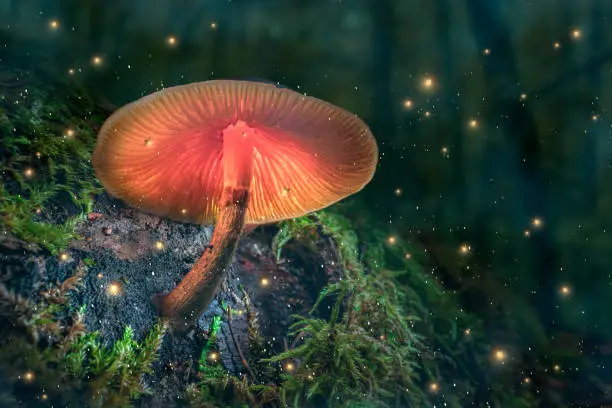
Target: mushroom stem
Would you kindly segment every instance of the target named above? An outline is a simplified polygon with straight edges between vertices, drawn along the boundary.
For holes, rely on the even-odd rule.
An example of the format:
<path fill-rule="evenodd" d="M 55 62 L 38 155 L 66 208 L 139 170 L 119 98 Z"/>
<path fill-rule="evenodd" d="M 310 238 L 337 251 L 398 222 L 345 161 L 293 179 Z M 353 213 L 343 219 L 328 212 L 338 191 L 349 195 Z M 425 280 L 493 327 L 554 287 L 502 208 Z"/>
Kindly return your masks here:
<path fill-rule="evenodd" d="M 238 242 L 245 218 L 249 194 L 247 189 L 236 189 L 226 186 L 220 206 L 219 216 L 211 242 L 203 254 L 184 278 L 170 293 L 162 298 L 160 302 L 160 311 L 162 315 L 173 319 L 175 328 L 188 327 L 204 312 L 212 301 L 221 282 L 226 275 L 226 270 L 231 261 Z"/>
<path fill-rule="evenodd" d="M 254 130 L 247 125 L 239 120 L 236 124 L 228 126 L 223 132 L 223 171 L 224 187 L 243 188 L 249 191 L 252 179 L 253 155 L 253 143 L 251 134 Z"/>
<path fill-rule="evenodd" d="M 252 176 L 253 148 L 251 141 L 238 126 L 233 126 L 224 133 L 223 165 L 224 169 L 224 188 L 219 204 L 217 221 L 211 242 L 201 257 L 178 285 L 167 295 L 158 300 L 161 315 L 171 318 L 175 329 L 187 328 L 196 321 L 211 303 L 232 259 L 245 222 Z"/>

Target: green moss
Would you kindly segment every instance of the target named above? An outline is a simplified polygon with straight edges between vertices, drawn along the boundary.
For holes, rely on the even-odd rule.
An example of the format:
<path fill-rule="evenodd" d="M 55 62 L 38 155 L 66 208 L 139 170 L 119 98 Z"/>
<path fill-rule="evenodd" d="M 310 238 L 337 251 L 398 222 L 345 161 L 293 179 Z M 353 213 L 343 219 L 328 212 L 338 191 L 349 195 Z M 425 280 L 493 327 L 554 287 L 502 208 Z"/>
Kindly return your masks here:
<path fill-rule="evenodd" d="M 76 225 L 92 207 L 92 195 L 103 191 L 95 180 L 90 160 L 96 137 L 95 127 L 99 125 L 106 114 L 93 106 L 89 100 L 77 92 L 60 85 L 39 84 L 34 82 L 5 90 L 0 96 L 0 174 L 2 178 L 0 189 L 0 216 L 6 229 L 23 240 L 38 244 L 55 254 L 67 246 L 70 241 L 76 238 L 74 231 Z M 48 209 L 52 205 L 72 209 L 60 219 Z M 20 71 L 10 71 L 4 68 L 3 77 L 10 81 L 20 75 Z"/>
<path fill-rule="evenodd" d="M 280 260 L 282 251 L 285 245 L 291 241 L 291 240 L 305 238 L 316 238 L 317 234 L 318 224 L 315 217 L 310 216 L 306 216 L 284 221 L 279 224 L 279 230 L 275 236 L 272 243 L 272 247 L 276 257 L 277 261 Z M 304 239 L 304 241 L 311 244 L 315 239 Z"/>
<path fill-rule="evenodd" d="M 313 317 L 296 316 L 292 334 L 302 342 L 299 346 L 266 360 L 270 362 L 291 362 L 297 367 L 295 372 L 283 374 L 283 391 L 297 408 L 317 397 L 326 401 L 326 406 L 334 407 L 351 406 L 361 402 L 373 407 L 396 403 L 420 406 L 427 398 L 417 383 L 419 355 L 423 350 L 422 338 L 413 328 L 419 317 L 411 307 L 410 296 L 398 286 L 396 280 L 399 273 L 385 270 L 380 251 L 370 250 L 371 260 L 361 259 L 357 236 L 346 218 L 329 212 L 320 212 L 304 220 L 291 221 L 281 226 L 279 234 L 285 234 L 275 242 L 279 245 L 293 239 L 303 239 L 314 229 L 334 240 L 345 275 L 343 279 L 329 284 L 324 288 L 311 313 L 315 313 L 318 306 L 324 298 L 333 297 L 335 301 L 329 321 Z M 303 227 L 308 229 L 307 235 L 299 230 Z"/>
<path fill-rule="evenodd" d="M 197 384 L 192 384 L 186 388 L 186 396 L 190 407 L 195 408 L 223 407 L 240 408 L 253 408 L 262 407 L 273 401 L 279 401 L 279 387 L 274 384 L 256 384 L 245 376 L 240 377 L 233 375 L 226 370 L 221 363 L 209 360 L 208 358 L 201 360 L 199 367 L 199 380 Z"/>
<path fill-rule="evenodd" d="M 282 251 L 285 245 L 292 240 L 298 240 L 303 243 L 313 245 L 322 234 L 331 238 L 335 243 L 338 249 L 340 259 L 344 269 L 348 273 L 355 271 L 360 272 L 362 267 L 359 257 L 358 244 L 359 241 L 357 235 L 350 225 L 350 221 L 341 215 L 328 211 L 321 211 L 307 216 L 283 221 L 279 225 L 279 230 L 273 239 L 272 246 L 277 259 L 280 260 Z"/>
<path fill-rule="evenodd" d="M 292 406 L 303 406 L 303 398 L 309 402 L 316 396 L 326 401 L 326 406 L 335 407 L 351 406 L 358 402 L 368 402 L 374 406 L 385 406 L 392 401 L 397 401 L 403 404 L 423 404 L 423 394 L 415 384 L 415 367 L 417 347 L 401 340 L 396 335 L 388 339 L 375 336 L 372 331 L 357 324 L 340 324 L 315 318 L 299 317 L 293 328 L 293 335 L 304 339 L 301 345 L 268 360 L 272 362 L 284 362 L 286 368 L 289 362 L 298 368 L 293 372 L 283 375 L 283 387 L 292 402 Z"/>
<path fill-rule="evenodd" d="M 207 370 L 211 369 L 211 366 L 209 364 L 209 357 L 211 352 L 215 349 L 216 345 L 216 337 L 221 327 L 221 316 L 215 315 L 217 316 L 213 316 L 209 331 L 208 338 L 201 352 L 199 362 L 199 369 L 203 374 L 208 376 Z"/>
<path fill-rule="evenodd" d="M 8 194 L 0 185 L 0 212 L 4 223 L 10 231 L 22 240 L 40 245 L 48 250 L 54 255 L 67 246 L 69 242 L 77 237 L 74 231 L 77 222 L 83 218 L 82 216 L 69 217 L 66 221 L 60 224 L 55 224 L 35 220 L 35 214 L 42 211 L 46 201 L 51 198 L 56 190 L 53 186 L 40 191 L 33 186 L 26 190 L 27 198 L 20 194 Z"/>
<path fill-rule="evenodd" d="M 52 287 L 43 292 L 42 301 L 36 305 L 0 286 L 0 317 L 12 323 L 4 326 L 13 328 L 0 339 L 0 371 L 5 381 L 0 399 L 16 401 L 12 393 L 19 391 L 20 400 L 18 404 L 2 406 L 38 406 L 43 394 L 48 403 L 60 406 L 79 404 L 79 406 L 100 407 L 131 407 L 134 399 L 146 392 L 142 379 L 143 375 L 152 373 L 152 364 L 157 358 L 157 354 L 167 327 L 162 321 L 155 325 L 144 340 L 140 343 L 133 340 L 131 328 L 126 327 L 122 338 L 110 346 L 104 346 L 97 332 L 87 332 L 83 323 L 85 306 L 72 314 L 67 297 L 70 291 L 77 290 L 85 270 L 82 266 L 77 274 L 56 287 Z M 23 391 L 30 388 L 31 392 Z"/>
<path fill-rule="evenodd" d="M 74 342 L 64 357 L 65 366 L 74 377 L 82 380 L 86 380 L 91 393 L 93 406 L 107 406 L 112 403 L 117 404 L 119 400 L 126 406 L 130 406 L 130 401 L 146 392 L 142 380 L 143 374 L 152 374 L 152 364 L 157 358 L 157 352 L 162 342 L 166 329 L 166 325 L 160 322 L 153 327 L 141 344 L 133 340 L 133 332 L 129 326 L 125 327 L 123 337 L 110 347 L 104 347 L 97 332 L 87 333 Z"/>

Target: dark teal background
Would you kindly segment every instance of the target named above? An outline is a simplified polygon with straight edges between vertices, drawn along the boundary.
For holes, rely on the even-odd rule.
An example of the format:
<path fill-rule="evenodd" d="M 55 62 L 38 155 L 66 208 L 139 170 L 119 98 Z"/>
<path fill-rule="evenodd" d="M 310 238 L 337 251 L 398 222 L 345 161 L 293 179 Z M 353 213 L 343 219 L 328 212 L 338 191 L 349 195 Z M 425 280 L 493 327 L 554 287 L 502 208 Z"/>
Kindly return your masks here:
<path fill-rule="evenodd" d="M 599 347 L 612 340 L 612 187 L 612 2 L 604 0 L 563 1 L 491 0 L 215 1 L 157 0 L 107 1 L 87 0 L 0 0 L 0 25 L 5 45 L 15 38 L 36 41 L 38 47 L 9 54 L 35 65 L 38 55 L 52 56 L 53 65 L 40 67 L 52 80 L 73 82 L 100 98 L 108 106 L 119 106 L 166 86 L 218 78 L 265 78 L 344 107 L 368 122 L 380 145 L 380 166 L 372 183 L 355 198 L 353 217 L 358 224 L 361 210 L 373 227 L 422 246 L 431 257 L 433 278 L 440 279 L 450 291 L 459 292 L 466 308 L 486 320 L 488 341 L 494 346 L 512 334 L 517 350 L 528 350 L 543 336 L 578 359 L 586 359 L 596 374 L 612 382 Z M 498 314 L 517 321 L 517 334 L 498 330 Z M 470 246 L 468 255 L 459 252 L 462 243 Z M 426 77 L 433 79 L 431 90 L 423 85 Z M 59 28 L 49 27 L 55 19 Z M 565 285 L 570 294 L 560 293 Z"/>

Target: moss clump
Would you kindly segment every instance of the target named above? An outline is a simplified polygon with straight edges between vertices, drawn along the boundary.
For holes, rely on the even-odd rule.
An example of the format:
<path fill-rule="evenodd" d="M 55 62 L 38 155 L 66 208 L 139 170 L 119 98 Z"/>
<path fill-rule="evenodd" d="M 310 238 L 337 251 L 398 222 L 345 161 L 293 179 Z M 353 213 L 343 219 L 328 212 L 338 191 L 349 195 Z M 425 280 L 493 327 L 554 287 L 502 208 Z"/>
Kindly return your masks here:
<path fill-rule="evenodd" d="M 351 406 L 420 406 L 427 401 L 427 395 L 422 391 L 420 374 L 419 355 L 424 349 L 421 336 L 412 328 L 419 319 L 410 309 L 407 294 L 396 285 L 396 275 L 379 267 L 374 270 L 363 259 L 358 247 L 358 238 L 347 219 L 332 213 L 322 212 L 314 215 L 282 223 L 274 240 L 274 250 L 279 258 L 284 246 L 295 239 L 312 246 L 322 236 L 331 238 L 337 249 L 338 261 L 343 266 L 344 278 L 328 284 L 321 293 L 309 316 L 296 316 L 292 331 L 293 341 L 286 351 L 277 355 L 270 355 L 264 351 L 256 355 L 264 358 L 250 364 L 257 367 L 256 378 L 232 376 L 216 363 L 208 361 L 200 365 L 205 369 L 200 383 L 190 388 L 190 397 L 196 407 L 213 406 L 261 406 L 268 404 L 275 406 L 307 407 L 322 406 L 336 407 Z M 325 298 L 332 300 L 330 318 L 321 318 L 317 310 Z M 252 343 L 260 344 L 255 335 L 248 333 Z"/>
<path fill-rule="evenodd" d="M 186 398 L 191 408 L 259 408 L 267 406 L 287 406 L 281 403 L 280 388 L 274 384 L 255 384 L 245 376 L 240 377 L 230 374 L 220 363 L 207 363 L 204 370 L 200 371 L 199 375 L 200 379 L 198 383 L 189 385 L 186 391 Z"/>
<path fill-rule="evenodd" d="M 69 292 L 77 290 L 86 267 L 82 264 L 76 274 L 59 285 L 50 288 L 43 292 L 41 301 L 37 304 L 11 292 L 4 287 L 0 286 L 0 325 L 12 328 L 0 340 L 0 374 L 5 382 L 0 393 L 0 405 L 8 407 L 38 407 L 41 400 L 60 406 L 74 405 L 94 407 L 129 407 L 134 399 L 146 392 L 142 375 L 152 373 L 152 364 L 156 359 L 166 328 L 163 322 L 156 324 L 141 344 L 133 340 L 131 328 L 126 327 L 122 338 L 110 346 L 103 345 L 97 332 L 88 333 L 83 322 L 85 305 L 73 312 L 68 301 Z"/>
<path fill-rule="evenodd" d="M 383 269 L 384 263 L 375 252 L 381 248 L 370 248 L 369 262 L 365 260 L 358 246 L 359 241 L 348 220 L 340 215 L 329 212 L 320 212 L 308 218 L 288 221 L 281 225 L 275 242 L 277 253 L 292 239 L 303 240 L 318 234 L 330 237 L 334 241 L 339 259 L 344 271 L 344 278 L 325 286 L 311 313 L 312 317 L 296 316 L 296 322 L 293 326 L 294 344 L 302 343 L 266 361 L 283 363 L 286 371 L 287 364 L 293 364 L 294 370 L 283 374 L 282 388 L 284 393 L 292 402 L 292 406 L 302 406 L 309 401 L 313 404 L 324 402 L 326 406 L 337 407 L 360 404 L 364 406 L 411 405 L 420 406 L 427 399 L 419 386 L 418 357 L 424 349 L 421 337 L 413 327 L 419 318 L 411 307 L 408 294 L 397 285 L 396 273 Z M 329 320 L 314 317 L 318 305 L 326 297 L 335 298 Z"/>
<path fill-rule="evenodd" d="M 340 261 L 342 262 L 345 272 L 360 271 L 363 266 L 359 258 L 360 257 L 358 247 L 359 240 L 348 219 L 332 212 L 326 211 L 322 211 L 312 215 L 284 221 L 279 224 L 279 229 L 273 240 L 272 245 L 274 251 L 276 255 L 277 261 L 280 260 L 283 247 L 293 240 L 297 240 L 304 244 L 310 245 L 314 250 L 314 245 L 321 235 L 330 237 L 338 249 Z"/>
<path fill-rule="evenodd" d="M 88 380 L 87 389 L 92 401 L 90 406 L 96 407 L 115 406 L 131 406 L 131 401 L 147 391 L 142 380 L 143 374 L 152 374 L 152 364 L 157 358 L 157 352 L 162 342 L 166 329 L 166 325 L 160 322 L 154 326 L 141 344 L 137 342 L 132 338 L 133 332 L 129 326 L 125 327 L 123 337 L 110 347 L 104 347 L 97 332 L 87 333 L 74 342 L 68 352 L 64 357 L 65 366 L 76 379 Z"/>
<path fill-rule="evenodd" d="M 58 190 L 54 187 L 40 188 L 33 186 L 26 188 L 23 194 L 8 194 L 4 188 L 0 185 L 0 212 L 4 224 L 14 234 L 22 240 L 40 245 L 48 250 L 54 255 L 67 246 L 70 241 L 76 238 L 74 231 L 77 222 L 84 217 L 78 216 L 70 217 L 61 224 L 55 224 L 36 220 L 36 214 L 41 213 L 45 203 L 51 199 Z"/>
<path fill-rule="evenodd" d="M 91 210 L 91 196 L 102 191 L 95 179 L 90 160 L 96 137 L 96 129 L 106 115 L 83 95 L 60 84 L 40 84 L 21 71 L 2 67 L 2 76 L 6 82 L 17 84 L 0 92 L 0 176 L 2 180 L 0 187 L 0 217 L 3 227 L 21 239 L 40 245 L 53 253 L 60 251 L 75 237 L 74 230 L 77 222 L 84 218 L 84 213 Z"/>
<path fill-rule="evenodd" d="M 366 402 L 371 406 L 387 406 L 392 400 L 405 404 L 424 403 L 423 393 L 415 385 L 415 355 L 418 348 L 398 338 L 375 337 L 371 331 L 358 324 L 347 324 L 348 322 L 336 322 L 313 318 L 300 317 L 294 325 L 293 335 L 303 339 L 300 345 L 266 361 L 283 363 L 284 370 L 289 372 L 283 375 L 282 389 L 294 407 L 303 406 L 305 402 L 309 401 L 316 406 L 316 401 L 325 401 L 325 406 L 336 407 L 343 407 Z"/>

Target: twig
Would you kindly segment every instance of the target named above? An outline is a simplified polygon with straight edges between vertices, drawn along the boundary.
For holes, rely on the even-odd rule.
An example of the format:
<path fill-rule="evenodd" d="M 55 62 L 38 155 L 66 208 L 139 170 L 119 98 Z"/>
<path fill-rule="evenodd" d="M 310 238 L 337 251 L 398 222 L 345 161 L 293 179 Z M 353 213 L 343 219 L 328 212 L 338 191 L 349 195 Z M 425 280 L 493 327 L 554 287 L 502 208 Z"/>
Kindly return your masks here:
<path fill-rule="evenodd" d="M 239 354 L 242 363 L 247 370 L 253 381 L 257 380 L 256 379 L 255 375 L 251 369 L 235 337 L 232 326 L 231 321 L 231 306 L 227 306 L 228 324 L 229 330 L 235 347 Z"/>

